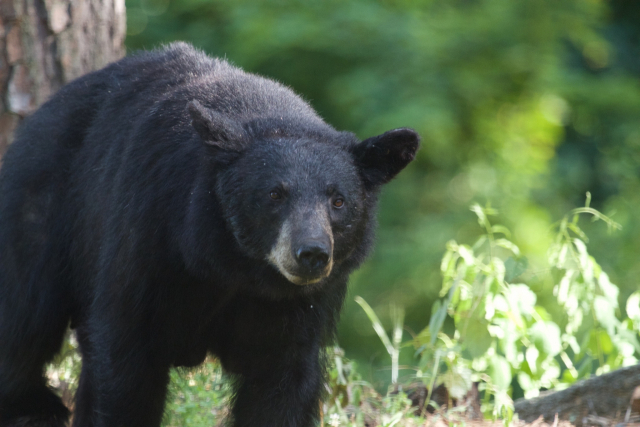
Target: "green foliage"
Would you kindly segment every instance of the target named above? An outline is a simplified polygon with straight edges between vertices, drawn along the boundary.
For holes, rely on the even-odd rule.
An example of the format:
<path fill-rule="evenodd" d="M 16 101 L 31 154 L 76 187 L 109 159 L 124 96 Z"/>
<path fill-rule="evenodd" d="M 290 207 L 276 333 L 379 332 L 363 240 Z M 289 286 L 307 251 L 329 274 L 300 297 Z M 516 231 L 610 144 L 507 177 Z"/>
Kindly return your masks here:
<path fill-rule="evenodd" d="M 211 359 L 207 359 L 204 364 L 194 369 L 189 370 L 173 369 L 171 373 L 171 381 L 163 425 L 167 427 L 178 426 L 212 426 L 224 419 L 227 414 L 231 390 L 228 380 L 223 379 L 222 369 L 218 361 Z"/>
<path fill-rule="evenodd" d="M 77 389 L 81 367 L 81 359 L 78 350 L 78 344 L 74 333 L 68 330 L 60 352 L 56 356 L 53 362 L 46 366 L 45 375 L 48 380 L 50 385 L 59 391 L 68 401 Z"/>
<path fill-rule="evenodd" d="M 494 208 L 475 205 L 471 208 L 484 232 L 472 247 L 450 240 L 441 264 L 443 283 L 440 295 L 445 298 L 434 303 L 430 322 L 412 341 L 419 359 L 417 375 L 431 391 L 439 384 L 445 384 L 452 398 L 462 399 L 473 383 L 479 381 L 484 394 L 484 410 L 486 414 L 510 420 L 513 415 L 512 395 L 514 383 L 523 390 L 525 397 L 536 397 L 542 389 L 565 388 L 575 381 L 637 363 L 640 352 L 638 320 L 640 313 L 640 292 L 633 293 L 627 300 L 627 318 L 620 313 L 618 306 L 618 289 L 587 250 L 587 237 L 578 224 L 579 215 L 587 214 L 606 223 L 610 230 L 620 228 L 618 224 L 589 206 L 591 197 L 588 193 L 586 206 L 572 211 L 555 225 L 555 238 L 548 252 L 547 278 L 555 281 L 554 292 L 562 316 L 552 317 L 553 307 L 539 305 L 536 294 L 526 282 L 527 275 L 535 285 L 536 275 L 527 274 L 527 260 L 510 238 L 510 232 L 505 226 L 491 224 L 490 217 L 498 214 Z M 454 330 L 451 335 L 442 331 L 447 317 L 453 320 Z M 377 330 L 382 339 L 385 333 L 376 316 Z"/>

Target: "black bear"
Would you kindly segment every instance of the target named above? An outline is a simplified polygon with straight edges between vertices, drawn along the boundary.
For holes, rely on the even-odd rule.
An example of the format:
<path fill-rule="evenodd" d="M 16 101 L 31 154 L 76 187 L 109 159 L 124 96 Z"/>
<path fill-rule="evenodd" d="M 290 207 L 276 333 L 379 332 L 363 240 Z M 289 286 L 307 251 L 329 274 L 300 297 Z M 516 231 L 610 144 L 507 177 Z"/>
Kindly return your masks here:
<path fill-rule="evenodd" d="M 323 381 L 323 349 L 331 340 L 345 293 L 349 273 L 362 263 L 372 244 L 378 190 L 412 160 L 420 144 L 417 133 L 403 127 L 360 142 L 352 133 L 336 131 L 319 117 L 310 106 L 286 87 L 212 58 L 186 44 L 176 43 L 161 49 L 128 57 L 68 84 L 23 123 L 4 158 L 0 176 L 0 426 L 64 426 L 69 412 L 45 383 L 43 367 L 59 349 L 68 325 L 76 330 L 83 359 L 72 424 L 79 427 L 129 427 L 158 426 L 162 419 L 169 369 L 173 366 L 196 366 L 211 352 L 238 378 L 231 418 L 233 426 L 310 426 L 317 422 Z"/>

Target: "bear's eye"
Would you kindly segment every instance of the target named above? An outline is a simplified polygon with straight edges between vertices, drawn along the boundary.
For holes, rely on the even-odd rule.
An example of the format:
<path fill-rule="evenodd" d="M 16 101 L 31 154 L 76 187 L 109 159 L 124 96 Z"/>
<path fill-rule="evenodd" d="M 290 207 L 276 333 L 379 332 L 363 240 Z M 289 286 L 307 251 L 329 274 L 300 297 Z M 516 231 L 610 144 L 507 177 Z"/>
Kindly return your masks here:
<path fill-rule="evenodd" d="M 280 192 L 274 190 L 270 192 L 270 198 L 273 200 L 278 200 L 282 198 Z"/>
<path fill-rule="evenodd" d="M 333 205 L 334 207 L 339 209 L 343 207 L 344 205 L 344 199 L 342 198 L 337 198 L 333 201 Z"/>

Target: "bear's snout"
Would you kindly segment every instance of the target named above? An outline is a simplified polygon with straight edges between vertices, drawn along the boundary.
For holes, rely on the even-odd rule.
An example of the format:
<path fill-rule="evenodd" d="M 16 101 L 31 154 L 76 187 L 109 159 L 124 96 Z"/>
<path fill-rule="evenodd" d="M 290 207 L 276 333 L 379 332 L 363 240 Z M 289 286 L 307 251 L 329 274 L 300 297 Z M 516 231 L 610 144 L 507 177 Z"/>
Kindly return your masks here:
<path fill-rule="evenodd" d="M 329 262 L 330 258 L 330 242 L 314 241 L 310 241 L 298 248 L 296 252 L 296 258 L 300 266 L 312 276 L 322 274 Z"/>
<path fill-rule="evenodd" d="M 267 258 L 278 270 L 283 275 L 291 282 L 298 285 L 304 285 L 316 283 L 328 276 L 333 268 L 333 236 L 326 211 L 319 206 L 314 209 L 300 209 L 297 214 L 290 216 L 283 224 L 276 242 Z"/>

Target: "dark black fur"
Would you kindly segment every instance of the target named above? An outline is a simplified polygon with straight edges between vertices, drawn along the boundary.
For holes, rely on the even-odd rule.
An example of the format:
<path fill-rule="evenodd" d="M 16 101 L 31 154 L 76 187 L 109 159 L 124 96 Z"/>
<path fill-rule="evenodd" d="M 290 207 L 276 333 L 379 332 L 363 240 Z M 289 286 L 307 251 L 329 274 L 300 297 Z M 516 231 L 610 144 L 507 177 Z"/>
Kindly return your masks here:
<path fill-rule="evenodd" d="M 68 84 L 21 126 L 0 170 L 0 425 L 64 426 L 69 412 L 46 386 L 42 368 L 59 350 L 67 325 L 76 329 L 84 362 L 75 404 L 74 426 L 157 426 L 161 421 L 170 366 L 197 366 L 209 351 L 218 356 L 226 369 L 240 377 L 232 417 L 235 426 L 311 426 L 316 421 L 323 377 L 322 348 L 330 342 L 345 294 L 348 274 L 362 262 L 371 246 L 378 189 L 412 160 L 418 147 L 418 136 L 408 128 L 391 131 L 360 143 L 351 133 L 338 132 L 323 122 L 304 101 L 277 83 L 244 72 L 182 44 L 129 57 Z M 294 285 L 264 258 L 274 245 L 285 218 L 304 231 L 310 209 L 321 209 L 329 219 L 333 240 L 333 269 L 328 277 L 309 285 Z M 341 210 L 331 204 L 338 195 L 346 201 Z M 283 194 L 278 201 L 268 196 L 275 190 Z"/>

